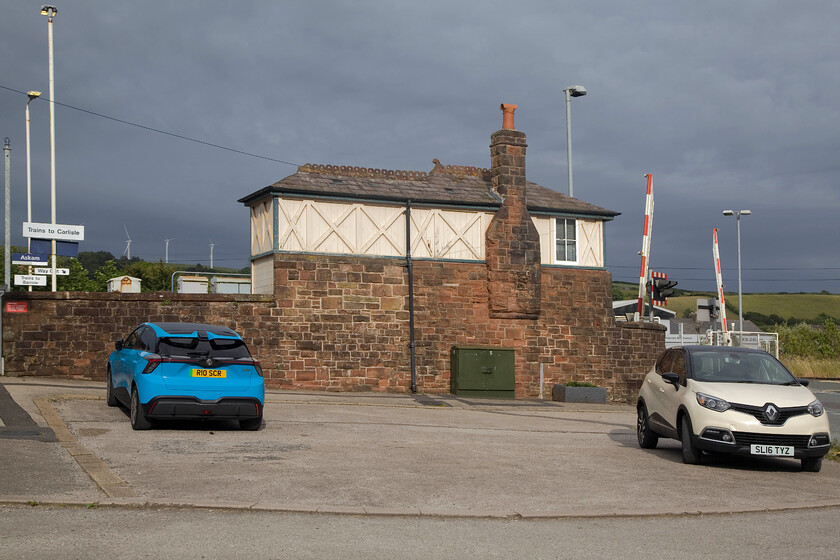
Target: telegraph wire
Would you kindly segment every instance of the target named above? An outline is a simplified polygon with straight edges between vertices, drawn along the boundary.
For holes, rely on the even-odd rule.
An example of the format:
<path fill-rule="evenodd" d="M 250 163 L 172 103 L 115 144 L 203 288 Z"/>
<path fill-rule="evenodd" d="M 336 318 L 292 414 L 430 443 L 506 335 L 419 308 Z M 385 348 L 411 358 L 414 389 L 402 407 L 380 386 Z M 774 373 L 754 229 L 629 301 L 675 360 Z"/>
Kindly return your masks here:
<path fill-rule="evenodd" d="M 290 162 L 270 157 L 252 153 L 205 141 L 143 125 L 81 108 L 53 100 L 53 104 L 91 115 L 148 131 L 207 146 L 247 156 L 292 166 L 299 167 L 300 164 Z M 0 84 L 0 88 L 24 95 L 27 93 Z M 42 96 L 39 99 L 49 102 L 48 98 Z"/>

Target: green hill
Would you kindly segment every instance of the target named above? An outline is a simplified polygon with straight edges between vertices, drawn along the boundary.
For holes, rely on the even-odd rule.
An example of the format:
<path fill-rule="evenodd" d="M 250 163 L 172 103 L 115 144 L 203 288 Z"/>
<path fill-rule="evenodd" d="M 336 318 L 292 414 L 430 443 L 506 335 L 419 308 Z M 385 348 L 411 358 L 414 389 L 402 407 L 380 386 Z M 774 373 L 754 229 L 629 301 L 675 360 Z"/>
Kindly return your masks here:
<path fill-rule="evenodd" d="M 821 315 L 840 319 L 840 295 L 823 293 L 802 294 L 804 293 L 750 294 L 743 294 L 744 314 L 757 313 L 768 318 L 774 314 L 784 320 L 799 319 L 808 321 L 818 319 Z M 686 310 L 692 312 L 696 311 L 696 299 L 709 299 L 715 297 L 713 293 L 695 292 L 685 291 L 677 289 L 677 296 L 668 298 L 667 309 L 675 312 L 677 317 L 684 317 Z M 624 282 L 613 282 L 613 300 L 636 299 L 638 292 L 638 285 Z M 731 319 L 737 313 L 738 303 L 737 293 L 725 293 L 728 313 Z"/>
<path fill-rule="evenodd" d="M 792 318 L 807 320 L 813 320 L 822 314 L 840 318 L 840 295 L 832 294 L 743 294 L 744 313 L 752 312 L 767 316 L 777 315 L 786 320 Z M 678 317 L 682 317 L 685 310 L 696 311 L 696 301 L 700 296 L 682 296 L 669 298 L 667 308 L 675 312 Z M 737 313 L 738 299 L 737 294 L 727 294 L 726 299 L 728 313 Z"/>

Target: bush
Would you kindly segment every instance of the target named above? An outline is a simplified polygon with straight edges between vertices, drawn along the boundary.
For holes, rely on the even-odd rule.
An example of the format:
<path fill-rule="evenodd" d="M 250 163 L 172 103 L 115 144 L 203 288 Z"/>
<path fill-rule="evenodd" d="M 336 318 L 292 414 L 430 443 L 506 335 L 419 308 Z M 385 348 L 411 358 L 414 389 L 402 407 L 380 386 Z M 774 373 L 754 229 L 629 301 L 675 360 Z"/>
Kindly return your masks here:
<path fill-rule="evenodd" d="M 563 384 L 564 385 L 568 387 L 598 387 L 594 384 L 587 382 L 569 381 Z"/>
<path fill-rule="evenodd" d="M 840 358 L 840 332 L 833 320 L 827 319 L 822 326 L 815 328 L 803 323 L 793 326 L 778 324 L 775 328 L 779 335 L 780 352 L 786 355 L 827 359 Z"/>

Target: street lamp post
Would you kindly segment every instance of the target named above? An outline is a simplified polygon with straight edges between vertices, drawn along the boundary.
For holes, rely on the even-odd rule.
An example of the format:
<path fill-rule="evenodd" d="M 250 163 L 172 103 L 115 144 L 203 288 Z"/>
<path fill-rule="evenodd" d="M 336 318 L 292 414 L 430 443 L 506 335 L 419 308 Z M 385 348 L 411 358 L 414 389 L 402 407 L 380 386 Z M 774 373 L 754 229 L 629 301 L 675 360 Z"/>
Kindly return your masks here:
<path fill-rule="evenodd" d="M 50 164 L 51 208 L 51 223 L 54 227 L 56 223 L 56 184 L 55 161 L 55 133 L 54 102 L 55 98 L 54 91 L 54 66 L 53 43 L 53 19 L 57 14 L 57 10 L 54 6 L 44 5 L 41 9 L 40 14 L 48 17 L 48 38 L 49 60 L 49 96 L 50 118 Z M 56 242 L 54 238 L 51 243 L 52 259 L 52 292 L 57 291 L 57 282 L 56 269 L 57 265 L 56 248 Z"/>
<path fill-rule="evenodd" d="M 739 298 L 738 302 L 739 308 L 739 331 L 743 333 L 743 316 L 742 293 L 741 259 L 741 245 L 740 222 L 741 215 L 751 215 L 751 210 L 741 210 L 737 211 L 729 210 L 723 210 L 723 215 L 729 216 L 736 215 L 737 231 L 737 250 L 738 272 L 738 294 Z"/>
<path fill-rule="evenodd" d="M 583 96 L 587 93 L 585 88 L 581 84 L 564 88 L 566 104 L 566 116 L 567 148 L 568 176 L 568 184 L 569 196 L 574 196 L 573 191 L 572 160 L 571 122 L 571 98 Z"/>
<path fill-rule="evenodd" d="M 10 140 L 7 136 L 4 140 L 5 197 L 4 214 L 5 233 L 4 238 L 4 286 L 2 291 L 10 289 L 10 272 L 11 268 L 10 247 L 10 174 Z"/>
<path fill-rule="evenodd" d="M 36 91 L 28 91 L 28 99 L 26 106 L 26 169 L 27 191 L 27 222 L 32 222 L 31 207 L 31 175 L 30 142 L 30 118 L 29 105 L 32 101 L 40 96 L 42 92 Z M 27 238 L 27 254 L 31 249 L 31 238 Z M 32 285 L 27 289 L 32 292 Z M 29 267 L 29 272 L 31 275 L 31 267 Z"/>

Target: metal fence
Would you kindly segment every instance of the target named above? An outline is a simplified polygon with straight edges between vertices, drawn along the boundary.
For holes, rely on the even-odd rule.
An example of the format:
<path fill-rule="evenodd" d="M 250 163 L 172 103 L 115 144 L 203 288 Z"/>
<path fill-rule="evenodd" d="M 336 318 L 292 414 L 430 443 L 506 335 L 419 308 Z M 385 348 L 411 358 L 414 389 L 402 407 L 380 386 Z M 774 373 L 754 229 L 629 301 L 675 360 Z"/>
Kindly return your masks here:
<path fill-rule="evenodd" d="M 691 344 L 730 346 L 760 349 L 772 354 L 777 358 L 779 357 L 779 344 L 778 333 L 735 331 L 708 331 L 704 334 L 666 334 L 665 343 L 666 348 Z"/>

